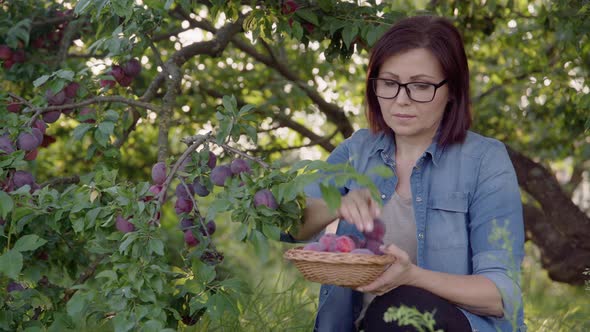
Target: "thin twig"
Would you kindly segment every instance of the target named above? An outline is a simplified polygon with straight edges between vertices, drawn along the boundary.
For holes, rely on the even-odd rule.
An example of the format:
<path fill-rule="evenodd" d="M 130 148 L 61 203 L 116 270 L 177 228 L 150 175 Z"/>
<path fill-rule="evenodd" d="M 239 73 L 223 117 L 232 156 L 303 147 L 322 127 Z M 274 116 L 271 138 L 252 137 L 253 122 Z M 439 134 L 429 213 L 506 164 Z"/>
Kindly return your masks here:
<path fill-rule="evenodd" d="M 233 153 L 241 156 L 245 158 L 253 161 L 257 163 L 266 169 L 270 169 L 270 165 L 265 162 L 261 159 L 259 158 L 253 157 L 244 152 L 243 152 L 224 143 L 220 144 L 216 142 L 214 138 L 209 138 L 208 141 L 221 147 L 225 150 L 229 151 Z"/>

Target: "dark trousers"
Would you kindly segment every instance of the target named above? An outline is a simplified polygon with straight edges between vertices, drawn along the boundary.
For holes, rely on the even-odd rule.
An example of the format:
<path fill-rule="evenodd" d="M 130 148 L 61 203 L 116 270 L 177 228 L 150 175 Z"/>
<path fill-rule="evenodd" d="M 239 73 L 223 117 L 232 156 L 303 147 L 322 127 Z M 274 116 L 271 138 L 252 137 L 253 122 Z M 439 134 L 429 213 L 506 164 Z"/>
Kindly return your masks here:
<path fill-rule="evenodd" d="M 436 322 L 435 329 L 441 329 L 446 332 L 470 332 L 471 328 L 468 320 L 463 313 L 455 305 L 444 299 L 425 290 L 419 288 L 408 286 L 401 286 L 381 296 L 376 297 L 371 303 L 367 309 L 363 320 L 361 324 L 360 329 L 366 332 L 383 331 L 397 331 L 402 332 L 417 331 L 413 326 L 399 326 L 395 320 L 387 324 L 382 317 L 389 307 L 399 307 L 402 305 L 415 308 L 422 313 L 435 311 L 434 318 Z"/>

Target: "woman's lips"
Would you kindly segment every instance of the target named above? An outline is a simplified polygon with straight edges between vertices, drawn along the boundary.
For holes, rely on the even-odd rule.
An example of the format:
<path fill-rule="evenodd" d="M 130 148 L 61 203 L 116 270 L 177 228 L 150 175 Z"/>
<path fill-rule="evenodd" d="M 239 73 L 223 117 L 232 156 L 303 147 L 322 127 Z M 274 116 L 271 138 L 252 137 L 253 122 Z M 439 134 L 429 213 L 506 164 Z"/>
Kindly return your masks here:
<path fill-rule="evenodd" d="M 402 114 L 393 114 L 394 117 L 402 119 L 408 119 L 415 118 L 415 116 L 414 115 Z"/>

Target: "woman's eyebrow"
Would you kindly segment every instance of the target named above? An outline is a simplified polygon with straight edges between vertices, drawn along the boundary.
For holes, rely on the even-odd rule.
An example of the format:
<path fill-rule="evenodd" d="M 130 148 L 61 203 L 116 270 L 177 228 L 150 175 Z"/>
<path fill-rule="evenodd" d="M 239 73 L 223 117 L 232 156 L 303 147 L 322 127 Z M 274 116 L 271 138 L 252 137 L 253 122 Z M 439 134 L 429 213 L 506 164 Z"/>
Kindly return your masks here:
<path fill-rule="evenodd" d="M 425 78 L 435 79 L 436 78 L 432 76 L 427 74 L 418 74 L 410 77 L 410 79 L 414 79 Z M 399 76 L 396 74 L 389 72 L 382 72 L 381 75 L 385 74 L 392 77 L 392 78 L 397 79 L 399 80 Z"/>

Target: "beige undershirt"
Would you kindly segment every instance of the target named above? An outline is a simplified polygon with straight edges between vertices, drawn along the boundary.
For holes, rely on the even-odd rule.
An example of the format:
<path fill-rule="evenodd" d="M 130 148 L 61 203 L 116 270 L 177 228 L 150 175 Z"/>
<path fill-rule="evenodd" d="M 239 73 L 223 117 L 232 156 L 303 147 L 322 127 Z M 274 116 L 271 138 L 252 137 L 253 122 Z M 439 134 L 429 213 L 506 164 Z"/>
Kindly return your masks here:
<path fill-rule="evenodd" d="M 384 237 L 384 244 L 388 244 L 393 243 L 401 249 L 407 252 L 412 263 L 416 264 L 417 239 L 416 238 L 416 225 L 411 198 L 404 198 L 400 196 L 395 192 L 391 199 L 384 205 L 380 218 L 384 222 L 386 230 Z M 358 326 L 367 308 L 371 302 L 376 296 L 369 293 L 364 293 L 363 298 L 363 308 L 356 322 Z"/>

